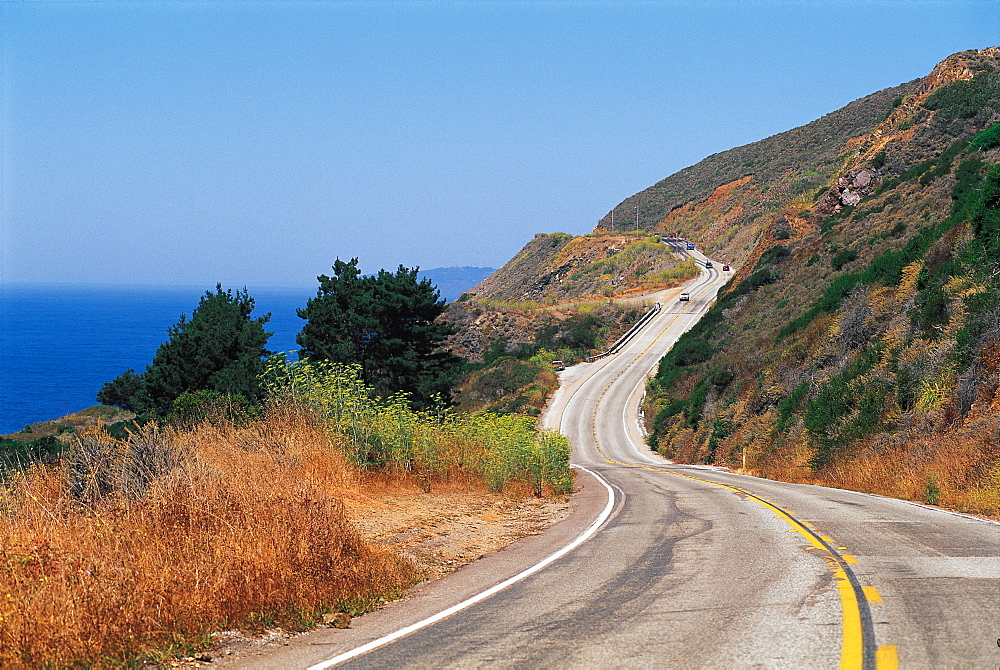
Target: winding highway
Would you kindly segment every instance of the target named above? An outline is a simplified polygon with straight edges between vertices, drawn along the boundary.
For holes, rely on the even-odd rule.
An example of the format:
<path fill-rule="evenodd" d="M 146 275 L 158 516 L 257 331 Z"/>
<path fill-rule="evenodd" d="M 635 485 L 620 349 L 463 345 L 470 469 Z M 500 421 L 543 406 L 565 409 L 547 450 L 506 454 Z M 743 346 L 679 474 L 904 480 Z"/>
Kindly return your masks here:
<path fill-rule="evenodd" d="M 662 310 L 615 355 L 567 369 L 544 420 L 570 438 L 581 487 L 573 517 L 543 535 L 481 560 L 430 586 L 395 611 L 379 612 L 356 620 L 355 630 L 321 633 L 306 650 L 270 658 L 253 667 L 488 668 L 999 668 L 1000 659 L 1000 524 L 868 494 L 752 478 L 713 468 L 671 464 L 646 449 L 637 413 L 646 379 L 666 350 L 702 315 L 728 277 L 713 267 L 685 287 L 691 302 L 677 302 L 678 289 L 665 297 Z"/>

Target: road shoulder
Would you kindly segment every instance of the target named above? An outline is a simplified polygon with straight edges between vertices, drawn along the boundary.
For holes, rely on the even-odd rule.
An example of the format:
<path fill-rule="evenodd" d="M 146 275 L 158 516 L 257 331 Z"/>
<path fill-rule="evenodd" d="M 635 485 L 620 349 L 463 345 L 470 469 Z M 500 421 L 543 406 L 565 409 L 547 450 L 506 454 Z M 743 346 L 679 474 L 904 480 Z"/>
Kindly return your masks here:
<path fill-rule="evenodd" d="M 522 538 L 496 552 L 488 554 L 440 578 L 423 582 L 410 589 L 405 597 L 365 616 L 355 618 L 349 629 L 323 628 L 286 638 L 275 638 L 240 653 L 218 657 L 212 667 L 233 667 L 263 669 L 304 668 L 375 640 L 451 607 L 527 569 L 575 540 L 600 514 L 607 502 L 607 490 L 590 474 L 577 470 L 577 489 L 570 497 L 569 514 L 540 534 Z"/>

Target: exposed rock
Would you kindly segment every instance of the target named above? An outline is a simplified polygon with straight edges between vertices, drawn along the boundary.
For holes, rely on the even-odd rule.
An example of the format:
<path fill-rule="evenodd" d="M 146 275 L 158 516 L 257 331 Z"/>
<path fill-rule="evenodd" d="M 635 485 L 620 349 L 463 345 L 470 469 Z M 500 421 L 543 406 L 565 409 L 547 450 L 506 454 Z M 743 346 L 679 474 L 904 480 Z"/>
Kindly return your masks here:
<path fill-rule="evenodd" d="M 840 195 L 840 202 L 845 206 L 855 206 L 861 201 L 861 197 L 857 192 L 852 192 L 849 188 L 845 188 Z"/>
<path fill-rule="evenodd" d="M 351 615 L 345 612 L 339 612 L 337 613 L 332 613 L 324 614 L 322 618 L 324 624 L 331 627 L 339 629 L 349 629 L 352 619 Z"/>

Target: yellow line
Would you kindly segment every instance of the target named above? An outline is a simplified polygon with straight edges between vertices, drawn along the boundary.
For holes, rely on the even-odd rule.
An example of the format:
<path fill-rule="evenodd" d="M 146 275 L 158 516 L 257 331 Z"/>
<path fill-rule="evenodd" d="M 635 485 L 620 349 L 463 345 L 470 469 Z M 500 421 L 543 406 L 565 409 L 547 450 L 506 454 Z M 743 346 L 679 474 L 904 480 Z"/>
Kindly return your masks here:
<path fill-rule="evenodd" d="M 852 555 L 836 556 L 803 524 L 776 505 L 756 497 L 751 494 L 751 498 L 763 506 L 774 511 L 808 542 L 812 547 L 823 551 L 836 583 L 841 604 L 842 620 L 842 638 L 840 664 L 841 670 L 863 669 L 864 664 L 863 638 L 860 605 L 853 587 L 838 557 L 848 562 L 857 563 Z M 607 457 L 598 444 L 598 449 L 609 463 L 619 465 L 651 470 L 721 487 L 743 494 L 750 493 L 740 488 L 650 466 L 615 461 Z"/>
<path fill-rule="evenodd" d="M 776 504 L 766 501 L 740 488 L 659 468 L 613 460 L 603 451 L 597 433 L 597 409 L 606 393 L 619 377 L 648 351 L 684 312 L 677 314 L 658 336 L 627 366 L 621 370 L 605 387 L 594 406 L 592 414 L 592 431 L 595 447 L 608 463 L 618 465 L 650 470 L 717 486 L 747 495 L 760 504 L 774 511 L 814 547 L 823 551 L 838 588 L 841 605 L 842 619 L 841 670 L 863 669 L 864 664 L 863 638 L 860 605 L 853 587 L 841 562 L 858 563 L 854 556 L 837 554 L 824 545 L 810 529 Z M 885 644 L 877 649 L 889 655 L 895 660 L 895 646 Z M 833 539 L 822 535 L 823 540 L 834 543 Z M 895 670 L 896 666 L 887 666 L 891 670 Z"/>
<path fill-rule="evenodd" d="M 875 655 L 875 666 L 876 670 L 897 670 L 899 665 L 896 645 L 881 645 L 877 647 Z"/>
<path fill-rule="evenodd" d="M 837 585 L 842 607 L 842 637 L 840 670 L 851 670 L 863 668 L 863 641 L 860 608 L 854 589 L 846 573 L 842 567 L 838 566 L 833 574 Z"/>
<path fill-rule="evenodd" d="M 882 598 L 877 588 L 873 586 L 863 586 L 862 588 L 864 592 L 866 598 L 869 603 L 882 603 Z"/>

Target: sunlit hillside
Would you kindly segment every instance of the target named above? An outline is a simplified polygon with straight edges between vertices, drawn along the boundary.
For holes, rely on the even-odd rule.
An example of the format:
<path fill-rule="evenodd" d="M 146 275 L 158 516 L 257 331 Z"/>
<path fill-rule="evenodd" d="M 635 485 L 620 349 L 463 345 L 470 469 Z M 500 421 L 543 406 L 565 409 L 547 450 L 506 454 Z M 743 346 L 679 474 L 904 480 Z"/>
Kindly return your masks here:
<path fill-rule="evenodd" d="M 796 175 L 816 174 L 809 186 L 780 192 L 765 208 L 758 205 L 752 224 L 733 202 L 748 195 L 757 177 L 714 187 L 713 197 L 686 202 L 665 218 L 670 225 L 684 226 L 712 252 L 738 255 L 743 266 L 712 310 L 663 360 L 646 402 L 652 445 L 670 458 L 738 467 L 772 477 L 815 481 L 875 491 L 991 514 L 1000 514 L 1000 403 L 1000 297 L 1000 48 L 959 53 L 945 60 L 925 79 L 905 85 L 884 108 L 884 119 L 866 133 L 840 141 L 835 160 L 818 156 L 794 165 Z"/>

